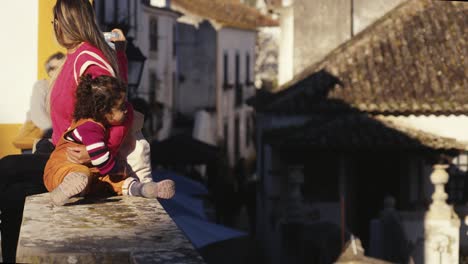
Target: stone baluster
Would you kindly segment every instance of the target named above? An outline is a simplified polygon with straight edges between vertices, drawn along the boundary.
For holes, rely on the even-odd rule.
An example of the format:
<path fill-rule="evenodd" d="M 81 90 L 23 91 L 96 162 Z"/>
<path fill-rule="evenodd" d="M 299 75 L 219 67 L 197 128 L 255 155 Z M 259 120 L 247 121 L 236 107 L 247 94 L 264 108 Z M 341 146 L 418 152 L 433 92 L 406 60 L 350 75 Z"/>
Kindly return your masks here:
<path fill-rule="evenodd" d="M 432 196 L 432 202 L 425 216 L 424 225 L 425 238 L 424 241 L 424 263 L 436 264 L 445 263 L 449 264 L 458 263 L 459 257 L 459 244 L 460 220 L 452 206 L 446 203 L 448 196 L 444 189 L 444 185 L 448 182 L 449 176 L 446 171 L 447 165 L 441 165 L 434 165 L 434 169 L 430 177 L 431 182 L 435 185 L 435 190 Z"/>

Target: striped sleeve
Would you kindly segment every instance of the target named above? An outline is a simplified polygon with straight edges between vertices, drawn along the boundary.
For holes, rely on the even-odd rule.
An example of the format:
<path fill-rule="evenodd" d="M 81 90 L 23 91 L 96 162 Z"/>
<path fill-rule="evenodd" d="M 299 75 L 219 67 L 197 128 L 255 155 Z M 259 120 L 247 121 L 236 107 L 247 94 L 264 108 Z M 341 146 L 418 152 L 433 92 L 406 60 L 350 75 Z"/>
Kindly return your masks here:
<path fill-rule="evenodd" d="M 70 136 L 79 139 L 84 144 L 89 155 L 91 159 L 91 164 L 95 167 L 97 167 L 101 175 L 106 175 L 113 169 L 116 164 L 115 158 L 111 153 L 105 143 L 106 141 L 106 132 L 104 128 L 98 124 L 94 122 L 89 121 L 82 124 L 76 128 Z"/>
<path fill-rule="evenodd" d="M 102 75 L 115 76 L 114 70 L 109 63 L 105 58 L 101 51 L 92 46 L 87 47 L 89 48 L 80 52 L 75 59 L 73 67 L 74 67 L 74 77 L 76 82 L 78 83 L 79 78 L 85 74 L 90 74 L 94 77 Z"/>

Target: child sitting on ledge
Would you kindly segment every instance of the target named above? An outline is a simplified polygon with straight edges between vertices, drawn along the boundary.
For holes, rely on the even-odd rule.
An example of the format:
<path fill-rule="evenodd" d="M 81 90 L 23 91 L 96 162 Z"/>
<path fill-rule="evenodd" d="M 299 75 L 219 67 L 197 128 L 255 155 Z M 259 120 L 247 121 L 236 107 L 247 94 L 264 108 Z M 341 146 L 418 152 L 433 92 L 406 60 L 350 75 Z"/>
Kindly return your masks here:
<path fill-rule="evenodd" d="M 76 91 L 76 101 L 72 125 L 59 140 L 46 165 L 44 173 L 44 183 L 51 196 L 52 202 L 56 205 L 63 205 L 72 197 L 79 194 L 84 195 L 121 195 L 140 196 L 148 198 L 157 198 L 171 199 L 175 193 L 175 186 L 173 180 L 165 180 L 158 182 L 140 182 L 137 177 L 129 177 L 129 169 L 125 159 L 119 160 L 107 147 L 107 134 L 109 126 L 121 124 L 125 119 L 127 108 L 132 106 L 126 101 L 126 85 L 115 77 L 107 76 L 100 76 L 93 79 L 90 75 L 86 75 L 81 78 Z M 88 166 L 71 162 L 67 158 L 66 149 L 79 144 L 85 145 L 92 162 Z"/>

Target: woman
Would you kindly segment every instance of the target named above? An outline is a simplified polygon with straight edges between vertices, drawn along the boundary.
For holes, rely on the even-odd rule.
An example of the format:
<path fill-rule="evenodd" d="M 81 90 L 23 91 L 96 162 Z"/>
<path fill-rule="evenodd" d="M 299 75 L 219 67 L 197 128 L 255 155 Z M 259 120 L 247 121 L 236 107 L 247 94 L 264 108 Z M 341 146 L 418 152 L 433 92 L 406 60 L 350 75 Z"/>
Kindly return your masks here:
<path fill-rule="evenodd" d="M 57 0 L 53 10 L 54 18 L 53 22 L 55 35 L 59 44 L 67 49 L 67 58 L 53 83 L 50 98 L 50 105 L 53 133 L 51 142 L 55 145 L 62 134 L 71 125 L 75 100 L 74 96 L 80 75 L 88 74 L 94 77 L 102 75 L 106 75 L 119 77 L 126 82 L 127 70 L 127 62 L 125 52 L 125 38 L 120 30 L 114 28 L 113 32 L 118 32 L 119 38 L 110 39 L 115 42 L 115 52 L 107 43 L 95 20 L 94 10 L 88 0 Z M 133 120 L 133 111 L 129 108 L 129 116 L 123 125 L 113 127 L 110 131 L 109 146 L 115 155 Z M 90 161 L 85 149 L 81 148 L 69 152 L 70 158 L 83 162 Z"/>
<path fill-rule="evenodd" d="M 93 8 L 88 0 L 57 0 L 56 4 L 53 9 L 54 18 L 53 23 L 55 35 L 60 45 L 67 49 L 67 57 L 56 79 L 51 81 L 50 109 L 52 121 L 53 132 L 51 144 L 55 145 L 60 137 L 71 123 L 74 106 L 74 95 L 80 74 L 89 74 L 94 77 L 102 75 L 114 75 L 126 81 L 127 71 L 127 62 L 125 54 L 125 38 L 122 32 L 117 29 L 112 30 L 119 33 L 119 37 L 110 39 L 115 42 L 115 51 L 113 51 L 104 39 L 103 35 L 96 22 Z M 49 154 L 36 155 L 13 155 L 5 157 L 0 160 L 0 200 L 1 222 L 0 226 L 3 262 L 15 262 L 17 244 L 22 217 L 25 197 L 29 195 L 47 192 L 41 179 Z M 109 148 L 116 153 L 130 126 L 133 118 L 133 112 L 130 106 L 128 113 L 128 117 L 124 124 L 115 127 L 110 131 Z M 86 163 L 91 160 L 84 147 L 69 148 L 68 154 L 71 161 L 78 163 Z"/>

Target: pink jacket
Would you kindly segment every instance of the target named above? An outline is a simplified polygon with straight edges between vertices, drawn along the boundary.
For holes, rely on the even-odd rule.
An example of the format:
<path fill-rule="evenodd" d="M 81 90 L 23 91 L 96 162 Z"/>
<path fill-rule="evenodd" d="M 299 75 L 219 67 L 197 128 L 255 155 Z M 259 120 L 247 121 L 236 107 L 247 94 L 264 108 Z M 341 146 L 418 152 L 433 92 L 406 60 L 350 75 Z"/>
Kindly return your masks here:
<path fill-rule="evenodd" d="M 88 43 L 83 43 L 77 50 L 72 53 L 68 53 L 61 71 L 57 77 L 53 86 L 50 98 L 50 108 L 53 132 L 52 137 L 53 144 L 56 144 L 61 136 L 70 126 L 72 121 L 75 102 L 75 94 L 77 86 L 77 81 L 81 75 L 90 74 L 94 77 L 102 75 L 115 75 L 104 66 L 108 63 L 101 51 Z M 109 134 L 108 146 L 111 151 L 116 154 L 133 121 L 133 110 L 130 106 L 127 113 L 126 121 L 121 126 L 114 126 L 110 129 Z M 120 71 L 120 75 L 127 82 L 127 60 L 124 52 L 118 52 L 117 55 Z M 99 55 L 97 58 L 91 54 Z"/>

